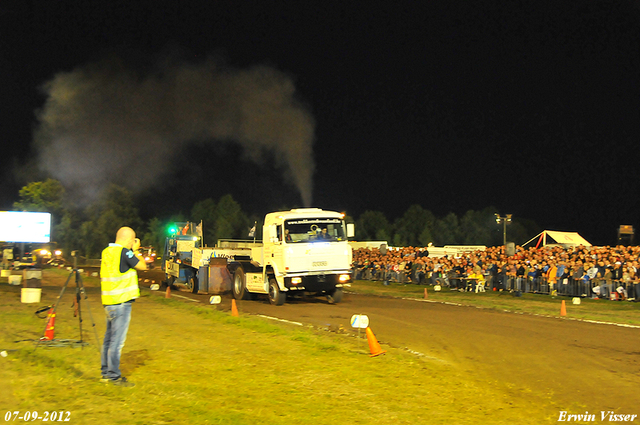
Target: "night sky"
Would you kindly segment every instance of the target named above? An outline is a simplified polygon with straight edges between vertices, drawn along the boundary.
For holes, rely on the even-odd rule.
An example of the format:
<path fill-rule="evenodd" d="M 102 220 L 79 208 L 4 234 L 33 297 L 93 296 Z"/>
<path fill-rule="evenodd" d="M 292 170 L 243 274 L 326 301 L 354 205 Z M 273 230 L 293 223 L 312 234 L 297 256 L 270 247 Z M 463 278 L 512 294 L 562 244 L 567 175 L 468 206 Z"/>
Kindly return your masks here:
<path fill-rule="evenodd" d="M 594 244 L 613 244 L 619 224 L 639 225 L 640 51 L 640 3 L 636 1 L 465 1 L 381 2 L 245 1 L 178 2 L 60 1 L 0 3 L 0 123 L 2 143 L 0 209 L 10 209 L 22 184 L 48 175 L 62 180 L 78 203 L 90 201 L 109 181 L 125 185 L 136 193 L 146 218 L 189 209 L 195 201 L 231 193 L 245 211 L 258 214 L 305 204 L 344 211 L 355 217 L 367 210 L 381 210 L 393 221 L 412 204 L 420 204 L 438 216 L 493 206 L 500 213 L 533 220 L 548 230 L 577 231 Z"/>

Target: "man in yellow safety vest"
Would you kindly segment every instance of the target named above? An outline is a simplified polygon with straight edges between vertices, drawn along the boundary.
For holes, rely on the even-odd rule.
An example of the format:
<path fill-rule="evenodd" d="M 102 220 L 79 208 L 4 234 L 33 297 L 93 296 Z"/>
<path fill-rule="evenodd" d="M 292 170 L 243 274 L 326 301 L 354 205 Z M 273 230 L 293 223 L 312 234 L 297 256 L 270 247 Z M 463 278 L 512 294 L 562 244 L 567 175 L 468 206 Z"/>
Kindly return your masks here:
<path fill-rule="evenodd" d="M 109 382 L 116 385 L 130 388 L 135 385 L 120 375 L 120 358 L 127 334 L 131 317 L 132 304 L 140 295 L 136 270 L 147 270 L 147 265 L 138 250 L 140 246 L 140 241 L 136 236 L 135 231 L 128 227 L 122 227 L 117 231 L 115 243 L 111 243 L 102 252 L 100 273 L 101 279 L 101 294 L 107 320 L 106 329 L 101 354 L 101 366 L 102 382 Z"/>

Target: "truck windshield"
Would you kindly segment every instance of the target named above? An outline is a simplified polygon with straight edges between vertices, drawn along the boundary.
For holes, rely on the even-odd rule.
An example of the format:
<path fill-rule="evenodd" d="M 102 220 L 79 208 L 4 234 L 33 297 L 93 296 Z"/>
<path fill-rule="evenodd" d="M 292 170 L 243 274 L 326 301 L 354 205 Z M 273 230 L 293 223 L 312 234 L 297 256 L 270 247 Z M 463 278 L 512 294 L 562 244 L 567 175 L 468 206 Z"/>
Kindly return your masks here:
<path fill-rule="evenodd" d="M 344 222 L 342 219 L 334 218 L 313 218 L 309 219 L 302 219 L 286 220 L 284 225 L 285 231 L 284 239 L 286 243 L 312 242 L 321 241 L 341 241 L 346 240 Z"/>

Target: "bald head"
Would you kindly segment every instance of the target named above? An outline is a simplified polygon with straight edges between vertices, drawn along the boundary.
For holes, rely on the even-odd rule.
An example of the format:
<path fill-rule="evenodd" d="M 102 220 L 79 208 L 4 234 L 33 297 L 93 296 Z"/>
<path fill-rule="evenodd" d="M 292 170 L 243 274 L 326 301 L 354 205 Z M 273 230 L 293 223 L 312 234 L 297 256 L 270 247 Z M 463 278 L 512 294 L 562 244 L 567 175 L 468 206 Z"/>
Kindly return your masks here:
<path fill-rule="evenodd" d="M 127 248 L 131 249 L 136 237 L 135 231 L 129 227 L 122 227 L 117 231 L 115 243 L 123 246 Z"/>

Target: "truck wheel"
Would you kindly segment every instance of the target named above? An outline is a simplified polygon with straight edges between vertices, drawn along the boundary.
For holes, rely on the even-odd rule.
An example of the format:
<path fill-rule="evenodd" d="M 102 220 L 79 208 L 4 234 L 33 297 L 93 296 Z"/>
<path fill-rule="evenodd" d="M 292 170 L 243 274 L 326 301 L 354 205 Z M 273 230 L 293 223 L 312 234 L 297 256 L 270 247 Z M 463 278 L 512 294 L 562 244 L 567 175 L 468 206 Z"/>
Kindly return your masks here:
<path fill-rule="evenodd" d="M 280 291 L 278 284 L 275 278 L 270 278 L 269 281 L 269 295 L 268 293 L 270 303 L 278 306 L 284 304 L 286 297 L 286 293 Z"/>
<path fill-rule="evenodd" d="M 343 292 L 342 288 L 336 288 L 333 293 L 329 294 L 327 294 L 327 298 L 330 304 L 331 303 L 338 303 L 342 301 L 343 296 Z"/>
<path fill-rule="evenodd" d="M 250 299 L 250 294 L 246 288 L 246 283 L 244 271 L 240 266 L 233 272 L 233 284 L 232 289 L 234 298 L 238 300 L 245 300 Z"/>
<path fill-rule="evenodd" d="M 193 275 L 187 279 L 186 286 L 189 291 L 193 293 L 198 293 L 198 286 L 199 288 L 197 276 Z"/>

